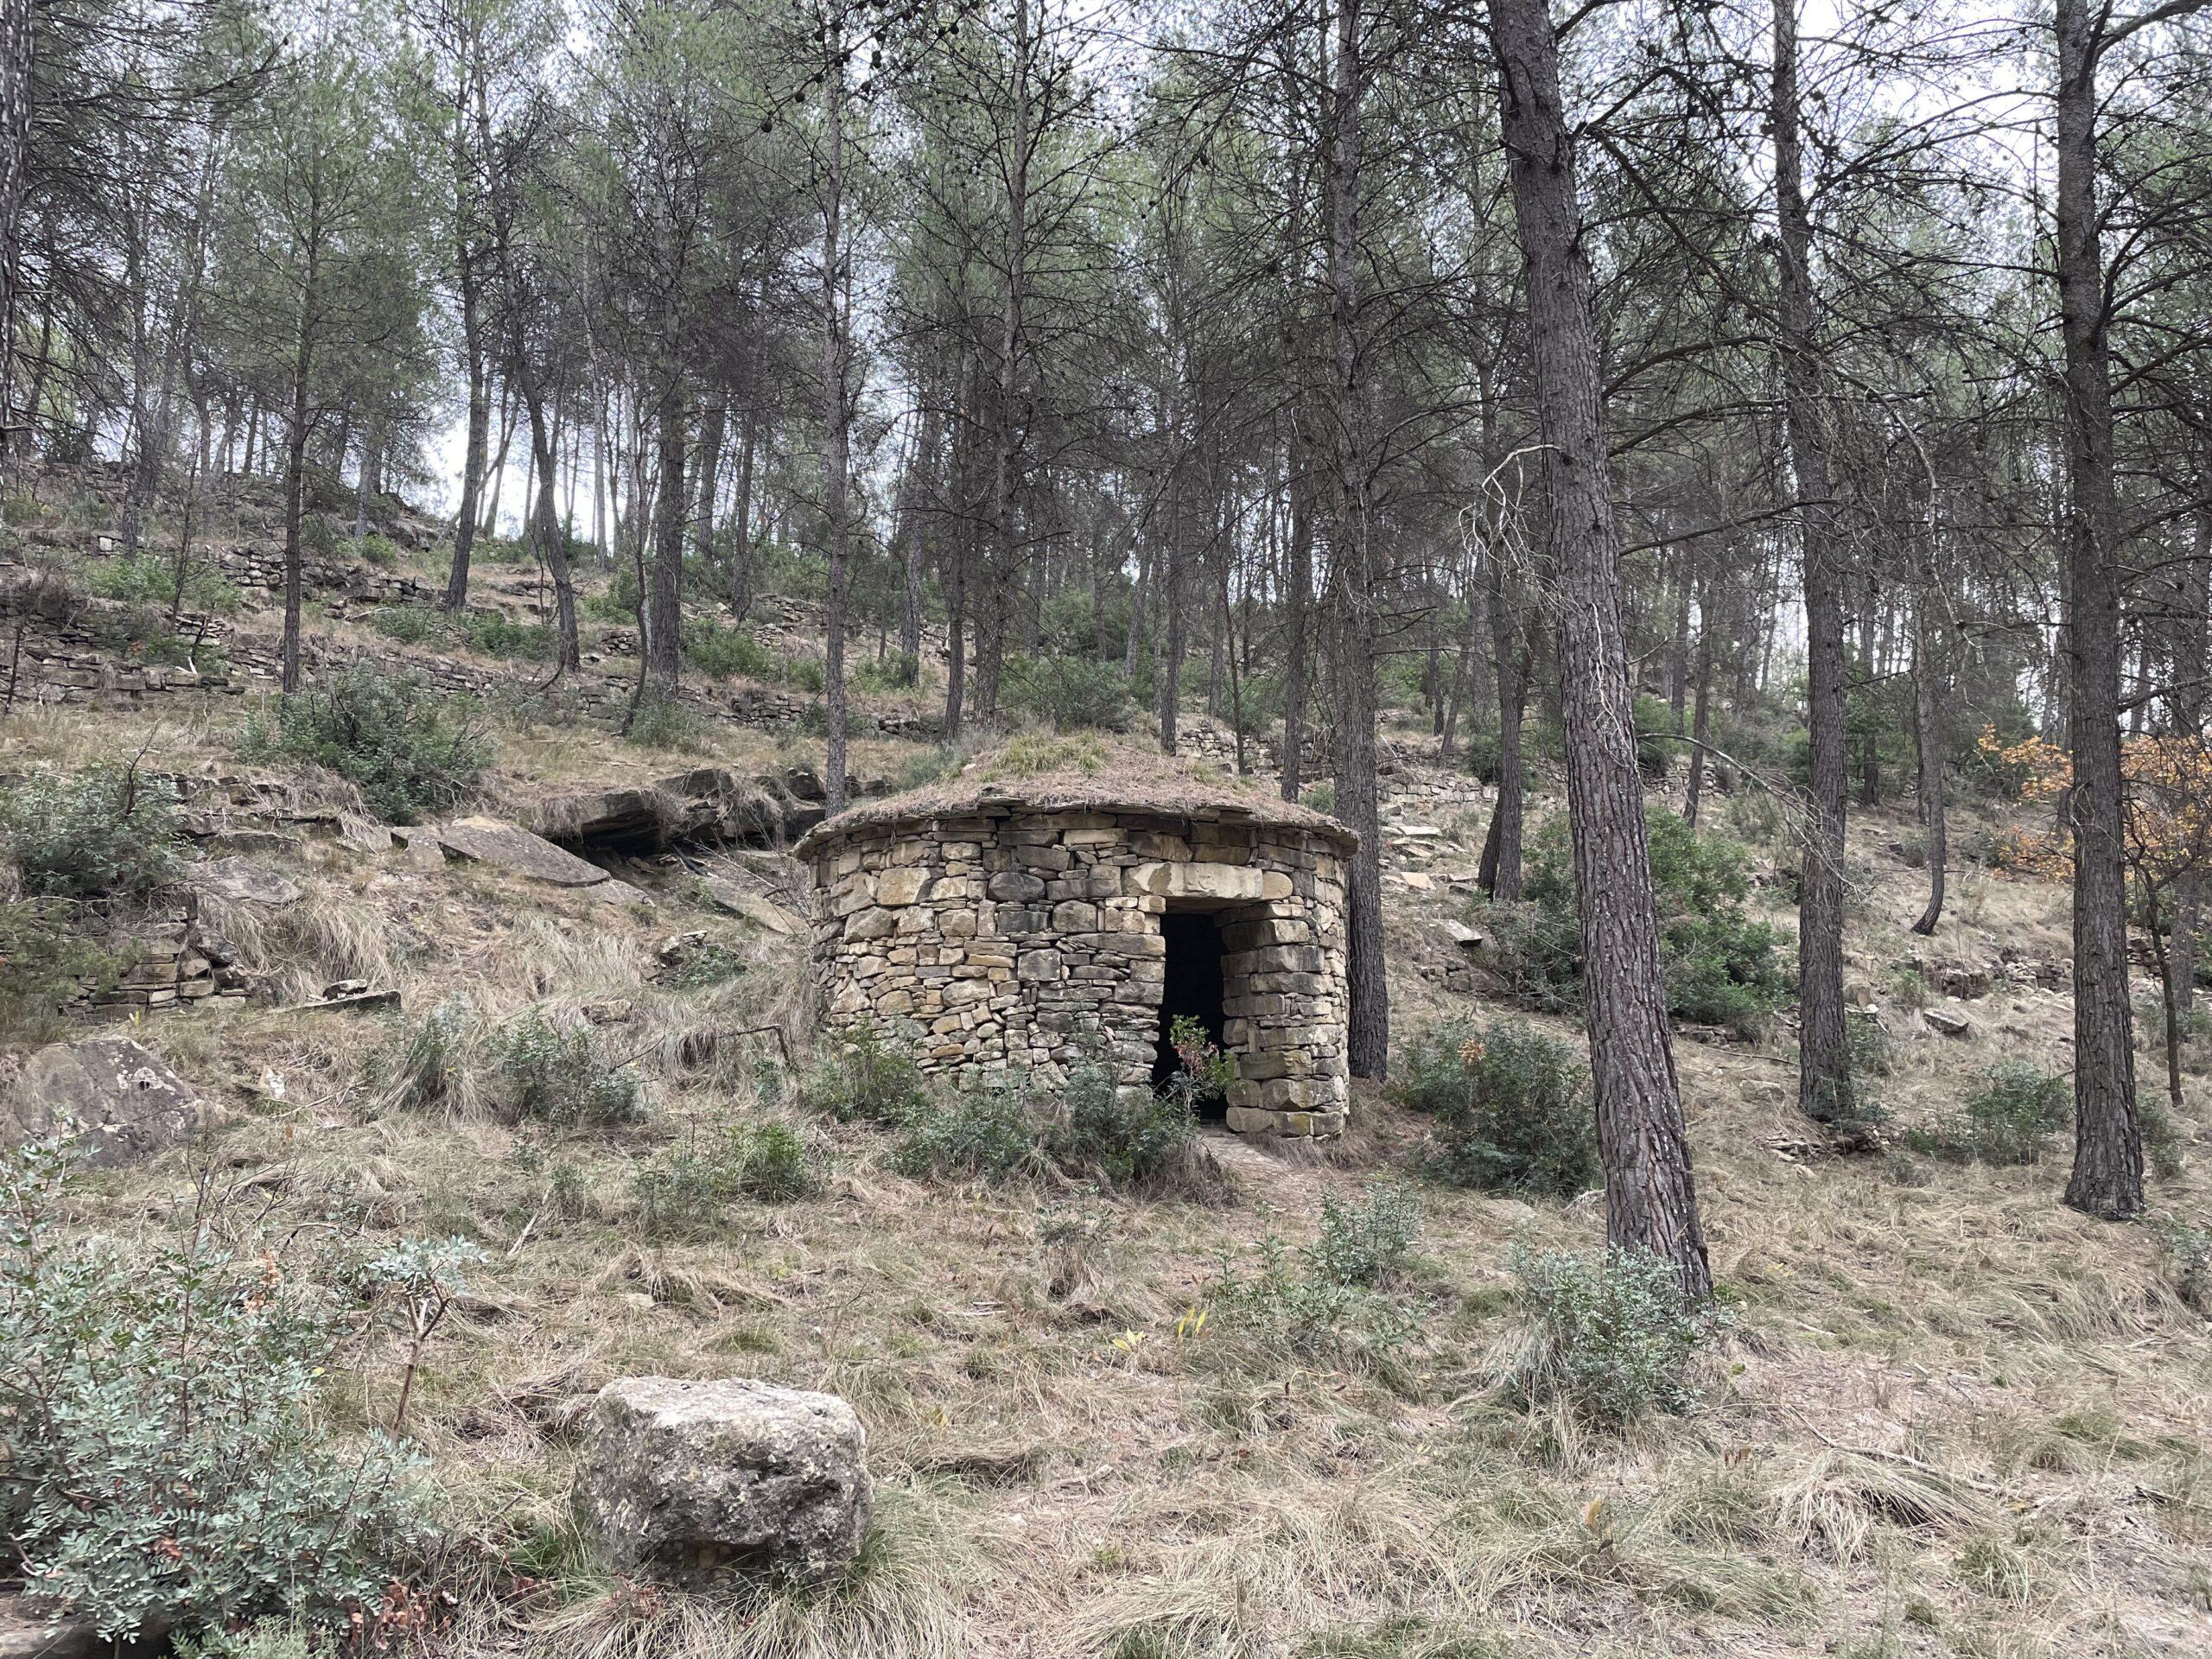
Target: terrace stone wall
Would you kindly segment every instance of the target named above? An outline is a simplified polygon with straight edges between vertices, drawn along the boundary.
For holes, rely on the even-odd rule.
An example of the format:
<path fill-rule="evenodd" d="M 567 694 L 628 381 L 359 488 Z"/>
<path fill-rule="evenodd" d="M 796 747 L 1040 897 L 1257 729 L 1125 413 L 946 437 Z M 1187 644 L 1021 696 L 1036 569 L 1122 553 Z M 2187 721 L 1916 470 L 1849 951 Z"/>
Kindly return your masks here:
<path fill-rule="evenodd" d="M 1104 1065 L 1125 1091 L 1148 1090 L 1158 1051 L 1169 951 L 1162 918 L 1172 911 L 1204 913 L 1218 928 L 1224 1042 L 1238 1063 L 1226 1110 L 1230 1128 L 1311 1136 L 1341 1131 L 1348 1108 L 1343 857 L 1349 836 L 1305 826 L 1173 816 L 1154 810 L 1035 810 L 993 804 L 959 816 L 825 826 L 799 849 L 815 879 L 814 962 L 824 1023 L 832 1031 L 870 1027 L 903 1041 L 926 1071 L 1031 1068 L 1057 1079 L 1085 1065 Z"/>

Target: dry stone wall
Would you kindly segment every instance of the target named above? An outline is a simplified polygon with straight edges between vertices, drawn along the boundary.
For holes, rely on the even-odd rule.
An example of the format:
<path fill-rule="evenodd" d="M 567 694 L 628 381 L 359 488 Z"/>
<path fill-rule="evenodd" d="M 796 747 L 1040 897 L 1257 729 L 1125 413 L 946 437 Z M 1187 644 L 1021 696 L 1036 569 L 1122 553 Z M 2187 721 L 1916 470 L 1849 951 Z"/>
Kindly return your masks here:
<path fill-rule="evenodd" d="M 1238 1061 L 1227 1116 L 1231 1128 L 1305 1135 L 1341 1131 L 1347 1103 L 1343 866 L 1337 838 L 1311 829 L 1172 817 L 1151 810 L 979 810 L 970 815 L 861 826 L 800 849 L 812 863 L 816 903 L 814 957 L 825 1022 L 833 1031 L 871 1027 L 905 1040 L 926 1071 L 1030 1068 L 1056 1079 L 1086 1065 L 1103 1065 L 1127 1091 L 1149 1089 L 1159 1041 L 1168 951 L 1161 918 L 1173 910 L 1205 912 L 1218 926 L 1224 1043 Z"/>

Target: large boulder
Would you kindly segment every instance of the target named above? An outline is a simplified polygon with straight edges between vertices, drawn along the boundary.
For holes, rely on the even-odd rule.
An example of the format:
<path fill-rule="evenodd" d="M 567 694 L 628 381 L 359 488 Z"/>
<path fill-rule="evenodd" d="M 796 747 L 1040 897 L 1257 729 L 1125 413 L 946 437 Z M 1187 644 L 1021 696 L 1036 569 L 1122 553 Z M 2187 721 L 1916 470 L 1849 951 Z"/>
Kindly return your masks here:
<path fill-rule="evenodd" d="M 121 1037 L 102 1037 L 43 1047 L 29 1055 L 0 1094 L 0 1137 L 10 1144 L 58 1135 L 68 1136 L 85 1161 L 94 1166 L 116 1166 L 151 1154 L 189 1138 L 205 1122 L 203 1104 L 194 1090 L 162 1061 L 134 1041 Z"/>
<path fill-rule="evenodd" d="M 655 851 L 689 842 L 772 841 L 781 828 L 782 804 L 768 792 L 721 767 L 704 766 L 665 777 L 651 784 L 567 790 L 540 798 L 531 808 L 531 826 L 538 835 L 568 847 L 613 851 Z"/>
<path fill-rule="evenodd" d="M 620 1379 L 601 1390 L 588 1414 L 574 1491 L 575 1511 L 606 1567 L 694 1586 L 730 1573 L 773 1575 L 807 1582 L 830 1576 L 855 1560 L 873 1511 L 873 1484 L 864 1465 L 866 1433 L 852 1407 L 836 1396 L 741 1379 L 690 1382 L 650 1376 Z"/>

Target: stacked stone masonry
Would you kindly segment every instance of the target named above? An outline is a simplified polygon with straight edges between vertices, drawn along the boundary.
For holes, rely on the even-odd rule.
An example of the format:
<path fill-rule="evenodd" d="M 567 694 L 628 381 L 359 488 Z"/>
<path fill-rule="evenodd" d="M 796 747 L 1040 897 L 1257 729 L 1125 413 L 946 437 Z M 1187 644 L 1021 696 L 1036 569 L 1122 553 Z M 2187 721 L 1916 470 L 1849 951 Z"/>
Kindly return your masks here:
<path fill-rule="evenodd" d="M 811 862 L 815 884 L 814 962 L 826 1026 L 835 1031 L 875 1030 L 903 1042 L 926 1071 L 1028 1068 L 1056 1081 L 1087 1065 L 1104 1065 L 1127 1093 L 1149 1089 L 1158 1048 L 1166 969 L 1162 918 L 1172 910 L 1206 912 L 1219 929 L 1224 1042 L 1238 1064 L 1226 1109 L 1230 1128 L 1309 1136 L 1340 1132 L 1347 1110 L 1343 860 L 1350 838 L 1342 830 L 1172 817 L 1153 810 L 1037 810 L 994 805 L 970 815 L 843 828 L 835 820 L 799 850 Z"/>

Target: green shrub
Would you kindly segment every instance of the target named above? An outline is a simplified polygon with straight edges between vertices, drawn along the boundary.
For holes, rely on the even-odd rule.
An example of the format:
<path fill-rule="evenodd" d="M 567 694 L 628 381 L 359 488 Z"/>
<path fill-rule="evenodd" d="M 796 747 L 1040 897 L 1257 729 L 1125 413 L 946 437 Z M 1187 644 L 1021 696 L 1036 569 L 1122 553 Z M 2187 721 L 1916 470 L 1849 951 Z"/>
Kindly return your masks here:
<path fill-rule="evenodd" d="M 1758 1036 L 1767 1016 L 1788 995 L 1789 985 L 1771 928 L 1744 914 L 1749 884 L 1742 849 L 1724 840 L 1699 838 L 1671 810 L 1647 810 L 1646 820 L 1661 934 L 1662 963 L 1670 1015 L 1687 1020 L 1725 1027 L 1748 1039 Z M 1565 1009 L 1580 1004 L 1581 948 L 1571 843 L 1563 819 L 1544 825 L 1532 840 L 1525 911 L 1505 920 L 1501 943 L 1523 990 L 1543 1007 Z"/>
<path fill-rule="evenodd" d="M 1477 727 L 1464 735 L 1461 762 L 1465 770 L 1485 785 L 1497 785 L 1502 774 L 1503 759 L 1503 741 L 1501 733 L 1497 728 Z"/>
<path fill-rule="evenodd" d="M 450 619 L 439 610 L 423 605 L 380 606 L 372 615 L 371 625 L 378 632 L 403 644 L 419 645 L 451 639 L 452 635 Z"/>
<path fill-rule="evenodd" d="M 884 693 L 911 690 L 918 683 L 919 664 L 916 655 L 902 651 L 891 651 L 880 659 L 864 660 L 853 668 L 849 679 L 854 689 L 869 693 Z"/>
<path fill-rule="evenodd" d="M 943 1105 L 928 1101 L 906 1120 L 891 1160 L 893 1168 L 912 1179 L 972 1177 L 986 1179 L 1003 1179 L 1033 1168 L 1039 1148 L 1027 1086 L 995 1075 L 975 1080 Z"/>
<path fill-rule="evenodd" d="M 1131 709 L 1128 684 L 1119 665 L 1069 653 L 1018 658 L 1007 665 L 1005 702 L 1014 709 L 1035 715 L 1060 731 L 1091 728 L 1122 730 L 1128 725 Z"/>
<path fill-rule="evenodd" d="M 556 636 L 554 629 L 541 623 L 519 622 L 498 612 L 468 612 L 455 620 L 459 637 L 466 645 L 483 655 L 507 660 L 546 661 L 553 658 Z"/>
<path fill-rule="evenodd" d="M 2028 1062 L 1999 1061 L 1980 1074 L 1979 1085 L 1958 1110 L 1906 1135 L 1907 1144 L 1913 1151 L 1955 1161 L 2000 1166 L 2028 1165 L 2041 1160 L 2052 1135 L 2071 1121 L 2071 1087 L 2064 1075 L 2048 1073 Z"/>
<path fill-rule="evenodd" d="M 664 751 L 696 749 L 704 739 L 705 722 L 696 710 L 679 697 L 664 695 L 642 695 L 632 706 L 623 734 L 628 741 L 644 747 Z"/>
<path fill-rule="evenodd" d="M 1436 1120 L 1415 1161 L 1423 1173 L 1455 1185 L 1554 1198 L 1571 1198 L 1599 1184 L 1599 1165 L 1587 1069 L 1570 1046 L 1519 1023 L 1497 1021 L 1478 1034 L 1471 1024 L 1452 1021 L 1417 1033 L 1408 1043 L 1394 1071 L 1393 1096 L 1402 1105 Z"/>
<path fill-rule="evenodd" d="M 345 537 L 336 543 L 334 550 L 341 558 L 358 561 L 379 568 L 391 568 L 401 562 L 402 550 L 393 540 L 379 532 Z"/>
<path fill-rule="evenodd" d="M 690 618 L 683 621 L 681 652 L 685 665 L 712 677 L 738 677 L 766 681 L 780 680 L 783 659 L 758 644 L 751 633 L 741 628 L 728 628 L 705 618 Z"/>
<path fill-rule="evenodd" d="M 1404 1267 L 1421 1230 L 1419 1203 L 1403 1186 L 1383 1179 L 1370 1183 L 1358 1203 L 1352 1205 L 1333 1197 L 1325 1198 L 1319 1228 L 1306 1258 L 1316 1274 L 1333 1283 L 1373 1289 L 1394 1280 Z"/>
<path fill-rule="evenodd" d="M 17 867 L 25 892 L 42 897 L 84 897 L 115 894 L 138 898 L 175 879 L 183 849 L 177 798 L 170 784 L 141 773 L 134 765 L 103 760 L 74 773 L 45 769 L 0 794 L 0 842 Z"/>
<path fill-rule="evenodd" d="M 392 823 L 410 823 L 448 810 L 462 798 L 495 755 L 495 744 L 481 731 L 472 701 L 442 693 L 422 676 L 357 664 L 327 683 L 313 684 L 248 721 L 242 746 L 249 759 L 285 760 L 322 766 L 354 784 L 371 808 Z"/>
<path fill-rule="evenodd" d="M 741 1197 L 765 1202 L 784 1202 L 809 1195 L 817 1187 L 806 1141 L 797 1130 L 783 1123 L 728 1123 L 702 1141 L 689 1140 L 639 1166 L 632 1184 L 649 1229 L 656 1233 L 681 1233 L 711 1227 L 722 1207 Z"/>
<path fill-rule="evenodd" d="M 534 1009 L 493 1034 L 488 1049 L 503 1088 L 505 1103 L 515 1117 L 562 1128 L 609 1128 L 635 1122 L 644 1116 L 643 1091 L 638 1078 L 626 1066 L 607 1063 L 588 1028 L 561 1028 Z"/>
<path fill-rule="evenodd" d="M 871 1028 L 862 1027 L 851 1032 L 835 1051 L 818 1060 L 800 1079 L 798 1099 L 803 1108 L 842 1122 L 863 1122 L 894 1127 L 902 1125 L 931 1105 L 926 1082 L 918 1065 Z"/>
<path fill-rule="evenodd" d="M 14 1571 L 95 1619 L 104 1637 L 128 1639 L 154 1621 L 196 1639 L 266 1615 L 343 1633 L 349 1611 L 371 1606 L 424 1541 L 410 1476 L 421 1459 L 379 1436 L 340 1445 L 321 1424 L 316 1382 L 338 1366 L 342 1329 L 329 1303 L 257 1240 L 226 1250 L 201 1230 L 181 1242 L 66 1235 L 56 1222 L 67 1177 L 63 1156 L 36 1145 L 0 1154 L 0 1530 Z"/>
<path fill-rule="evenodd" d="M 1516 1246 L 1512 1258 L 1520 1302 L 1533 1324 L 1530 1346 L 1513 1371 L 1512 1385 L 1531 1402 L 1554 1398 L 1592 1423 L 1617 1427 L 1655 1412 L 1687 1411 L 1700 1398 L 1689 1378 L 1690 1362 L 1717 1320 L 1700 1312 L 1686 1297 L 1675 1268 L 1654 1254 L 1625 1251 L 1531 1253 Z"/>
<path fill-rule="evenodd" d="M 1632 708 L 1638 771 L 1649 781 L 1662 781 L 1669 775 L 1675 755 L 1683 746 L 1671 736 L 1676 730 L 1675 718 L 1670 703 L 1656 696 L 1645 694 L 1637 696 Z"/>
<path fill-rule="evenodd" d="M 1317 1238 L 1293 1252 L 1274 1234 L 1261 1241 L 1257 1269 L 1247 1274 L 1226 1258 L 1209 1293 L 1209 1301 L 1230 1329 L 1241 1332 L 1268 1351 L 1382 1360 L 1412 1343 L 1419 1331 L 1417 1313 L 1393 1292 L 1410 1255 L 1420 1223 L 1418 1207 L 1404 1190 L 1387 1182 L 1372 1185 L 1356 1206 L 1329 1200 Z"/>
<path fill-rule="evenodd" d="M 2160 1243 L 2171 1276 L 2184 1303 L 2202 1313 L 2212 1318 L 2212 1225 L 2172 1216 L 2152 1217 L 2152 1225 Z"/>
<path fill-rule="evenodd" d="M 28 898 L 0 905 L 0 1041 L 46 1039 L 60 1034 L 64 1007 L 86 981 L 99 986 L 111 983 L 119 966 L 112 956 L 85 938 L 79 912 L 73 902 L 52 898 Z"/>
<path fill-rule="evenodd" d="M 87 590 L 98 597 L 167 610 L 180 601 L 178 566 L 174 560 L 149 554 L 124 554 L 89 563 L 83 570 Z M 242 603 L 239 590 L 218 568 L 203 559 L 187 559 L 182 575 L 181 607 L 194 612 L 233 614 Z"/>
<path fill-rule="evenodd" d="M 1161 1193 L 1203 1196 L 1219 1190 L 1219 1171 L 1198 1145 L 1196 1109 L 1234 1071 L 1222 1064 L 1216 1050 L 1211 1060 L 1202 1056 L 1166 1090 L 1123 1092 L 1108 1073 L 1094 1066 L 1077 1067 L 1058 1086 L 1028 1072 L 992 1074 L 970 1080 L 946 1102 L 931 1101 L 906 1117 L 893 1166 L 912 1179 L 965 1177 L 994 1179 L 1040 1173 Z"/>

